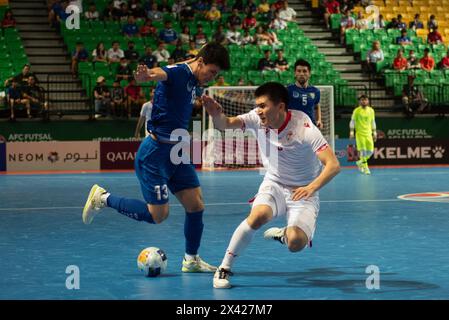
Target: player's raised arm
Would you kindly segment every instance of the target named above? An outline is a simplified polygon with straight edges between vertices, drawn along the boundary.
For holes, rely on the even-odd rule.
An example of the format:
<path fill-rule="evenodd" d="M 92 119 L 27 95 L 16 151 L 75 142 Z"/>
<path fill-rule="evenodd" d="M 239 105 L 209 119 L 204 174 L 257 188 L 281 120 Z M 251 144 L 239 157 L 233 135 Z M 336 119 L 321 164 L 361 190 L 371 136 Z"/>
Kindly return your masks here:
<path fill-rule="evenodd" d="M 166 73 L 163 69 L 159 68 L 154 68 L 150 69 L 145 65 L 138 65 L 137 69 L 134 75 L 137 82 L 159 81 L 163 81 L 167 80 L 168 77 Z"/>
<path fill-rule="evenodd" d="M 203 106 L 206 110 L 208 114 L 213 118 L 214 127 L 220 130 L 229 129 L 235 129 L 242 128 L 244 122 L 240 118 L 236 117 L 227 117 L 223 112 L 223 108 L 216 100 L 206 95 L 201 96 Z"/>

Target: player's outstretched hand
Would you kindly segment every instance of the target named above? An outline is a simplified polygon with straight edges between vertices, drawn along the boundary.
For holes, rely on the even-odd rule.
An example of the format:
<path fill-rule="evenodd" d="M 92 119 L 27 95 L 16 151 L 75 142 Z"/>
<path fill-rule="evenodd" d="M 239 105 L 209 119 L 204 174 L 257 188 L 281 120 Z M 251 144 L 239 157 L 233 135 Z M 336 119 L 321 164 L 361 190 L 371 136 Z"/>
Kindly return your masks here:
<path fill-rule="evenodd" d="M 303 199 L 307 199 L 311 196 L 312 196 L 315 191 L 314 188 L 309 185 L 308 186 L 300 187 L 294 190 L 292 197 L 292 198 L 293 201 L 297 201 Z"/>
<path fill-rule="evenodd" d="M 149 70 L 150 70 L 146 65 L 140 64 L 137 66 L 137 70 L 134 72 L 134 76 L 137 82 L 147 82 L 151 80 L 151 78 Z"/>
<path fill-rule="evenodd" d="M 202 101 L 203 106 L 206 110 L 209 115 L 214 118 L 215 117 L 221 114 L 223 110 L 222 107 L 217 101 L 210 97 L 206 95 L 202 95 L 201 99 Z"/>

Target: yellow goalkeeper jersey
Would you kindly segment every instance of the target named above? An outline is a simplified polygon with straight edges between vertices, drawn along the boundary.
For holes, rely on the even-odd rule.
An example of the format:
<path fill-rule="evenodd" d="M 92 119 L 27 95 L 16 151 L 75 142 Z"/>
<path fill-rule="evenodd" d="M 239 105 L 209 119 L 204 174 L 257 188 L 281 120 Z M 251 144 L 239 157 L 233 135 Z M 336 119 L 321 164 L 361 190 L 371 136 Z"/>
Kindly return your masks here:
<path fill-rule="evenodd" d="M 373 108 L 369 106 L 363 108 L 362 106 L 358 106 L 358 107 L 354 109 L 351 119 L 354 123 L 355 131 L 357 135 L 365 135 L 370 136 L 375 128 L 375 113 Z"/>

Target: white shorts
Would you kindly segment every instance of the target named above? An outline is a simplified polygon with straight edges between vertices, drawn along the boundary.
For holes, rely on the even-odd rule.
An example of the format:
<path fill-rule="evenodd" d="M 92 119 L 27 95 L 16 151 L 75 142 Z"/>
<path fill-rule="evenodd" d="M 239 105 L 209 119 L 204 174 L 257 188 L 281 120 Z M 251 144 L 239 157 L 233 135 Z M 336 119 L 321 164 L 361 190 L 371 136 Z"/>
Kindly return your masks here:
<path fill-rule="evenodd" d="M 273 211 L 273 219 L 286 217 L 287 227 L 294 226 L 301 228 L 307 236 L 310 243 L 312 240 L 316 227 L 316 222 L 319 211 L 319 195 L 316 193 L 307 199 L 303 199 L 296 201 L 292 201 L 292 189 L 281 185 L 275 182 L 268 180 L 264 180 L 260 186 L 257 194 L 252 205 L 252 207 L 259 205 L 267 205 L 271 207 Z"/>

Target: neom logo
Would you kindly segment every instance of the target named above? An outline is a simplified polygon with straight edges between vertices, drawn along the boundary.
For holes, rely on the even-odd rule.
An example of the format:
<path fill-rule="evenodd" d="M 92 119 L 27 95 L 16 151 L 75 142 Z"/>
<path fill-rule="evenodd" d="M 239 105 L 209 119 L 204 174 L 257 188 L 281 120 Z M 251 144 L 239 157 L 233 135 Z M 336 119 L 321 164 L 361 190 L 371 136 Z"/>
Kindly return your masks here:
<path fill-rule="evenodd" d="M 11 162 L 27 162 L 44 161 L 44 154 L 42 153 L 14 153 L 8 155 L 8 161 Z"/>

